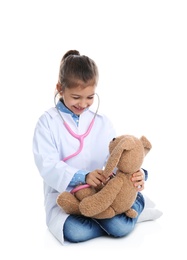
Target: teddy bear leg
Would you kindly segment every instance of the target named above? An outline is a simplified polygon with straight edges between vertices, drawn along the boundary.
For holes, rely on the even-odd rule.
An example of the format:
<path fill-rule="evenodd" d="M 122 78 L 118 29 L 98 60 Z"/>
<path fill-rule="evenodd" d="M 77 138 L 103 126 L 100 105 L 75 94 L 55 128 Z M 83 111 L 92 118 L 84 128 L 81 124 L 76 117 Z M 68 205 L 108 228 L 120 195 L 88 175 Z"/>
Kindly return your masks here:
<path fill-rule="evenodd" d="M 111 218 L 115 216 L 115 213 L 113 209 L 111 208 L 113 207 L 110 207 L 108 208 L 104 211 L 98 214 L 93 216 L 93 218 L 98 219 L 102 219 Z"/>
<path fill-rule="evenodd" d="M 130 209 L 125 212 L 126 216 L 130 217 L 131 218 L 135 218 L 139 215 L 138 214 L 135 210 L 131 208 L 132 209 Z"/>
<path fill-rule="evenodd" d="M 115 199 L 118 193 L 119 193 L 122 186 L 123 182 L 121 178 L 113 178 L 98 192 L 91 196 L 89 196 L 80 201 L 79 209 L 80 209 L 82 215 L 86 216 L 91 217 L 95 216 L 101 213 L 106 211 L 108 208 L 112 208 L 111 205 Z"/>
<path fill-rule="evenodd" d="M 75 198 L 74 194 L 73 196 L 70 192 L 64 192 L 59 195 L 58 194 L 57 201 L 56 201 L 58 205 L 59 206 L 68 214 L 75 214 L 79 215 L 81 214 L 79 208 L 79 201 Z"/>

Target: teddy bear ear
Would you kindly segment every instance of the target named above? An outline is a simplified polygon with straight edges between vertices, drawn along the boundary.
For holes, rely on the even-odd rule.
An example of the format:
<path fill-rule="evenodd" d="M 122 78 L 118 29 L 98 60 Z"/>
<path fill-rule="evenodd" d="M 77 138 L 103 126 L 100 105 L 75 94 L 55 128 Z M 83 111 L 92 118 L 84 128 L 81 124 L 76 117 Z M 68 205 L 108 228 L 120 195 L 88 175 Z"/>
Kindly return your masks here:
<path fill-rule="evenodd" d="M 151 150 L 152 146 L 149 140 L 144 136 L 143 135 L 140 139 L 141 143 L 142 142 L 144 149 L 145 155 Z"/>
<path fill-rule="evenodd" d="M 106 165 L 103 174 L 105 177 L 109 177 L 117 165 L 121 157 L 122 153 L 126 150 L 130 150 L 134 148 L 135 144 L 134 140 L 128 136 L 126 137 L 121 139 L 114 148 L 111 153 L 109 157 Z"/>

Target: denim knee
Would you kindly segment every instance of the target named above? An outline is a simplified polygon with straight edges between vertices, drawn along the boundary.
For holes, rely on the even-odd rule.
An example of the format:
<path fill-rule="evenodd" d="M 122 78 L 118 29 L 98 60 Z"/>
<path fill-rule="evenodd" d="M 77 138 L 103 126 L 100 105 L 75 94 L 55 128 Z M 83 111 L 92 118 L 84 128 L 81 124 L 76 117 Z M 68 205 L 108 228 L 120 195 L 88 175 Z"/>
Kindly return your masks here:
<path fill-rule="evenodd" d="M 122 237 L 127 235 L 134 229 L 135 221 L 132 219 L 128 217 L 123 213 L 118 215 L 117 215 L 114 217 L 109 219 L 97 220 L 98 222 L 106 232 L 109 236 L 118 237 Z"/>
<path fill-rule="evenodd" d="M 92 219 L 87 217 L 75 215 L 71 215 L 66 219 L 63 230 L 64 234 L 64 238 L 70 242 L 74 242 L 75 243 L 79 242 L 83 242 L 94 238 L 106 235 L 105 231 L 100 227 L 100 225 Z"/>
<path fill-rule="evenodd" d="M 133 205 L 132 208 L 138 212 L 138 216 L 143 210 L 145 205 L 145 201 L 143 196 L 142 193 L 138 192 L 136 200 Z"/>

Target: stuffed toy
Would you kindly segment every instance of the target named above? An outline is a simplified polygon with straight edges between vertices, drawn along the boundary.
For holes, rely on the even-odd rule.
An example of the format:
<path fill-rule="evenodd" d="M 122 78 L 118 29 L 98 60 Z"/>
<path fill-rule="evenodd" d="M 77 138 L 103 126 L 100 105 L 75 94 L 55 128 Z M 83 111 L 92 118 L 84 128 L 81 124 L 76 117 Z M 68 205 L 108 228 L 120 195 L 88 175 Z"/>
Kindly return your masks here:
<path fill-rule="evenodd" d="M 144 158 L 151 149 L 152 145 L 144 135 L 140 139 L 132 135 L 122 135 L 113 139 L 109 144 L 109 157 L 102 174 L 108 179 L 107 182 L 96 189 L 87 184 L 77 187 L 71 192 L 62 192 L 57 198 L 57 203 L 67 214 L 76 214 L 94 218 L 97 219 L 110 218 L 118 214 L 124 213 L 131 218 L 137 217 L 137 212 L 131 208 L 137 196 L 137 191 L 131 180 L 132 174 L 139 170 L 143 164 Z M 116 174 L 112 174 L 115 170 Z"/>

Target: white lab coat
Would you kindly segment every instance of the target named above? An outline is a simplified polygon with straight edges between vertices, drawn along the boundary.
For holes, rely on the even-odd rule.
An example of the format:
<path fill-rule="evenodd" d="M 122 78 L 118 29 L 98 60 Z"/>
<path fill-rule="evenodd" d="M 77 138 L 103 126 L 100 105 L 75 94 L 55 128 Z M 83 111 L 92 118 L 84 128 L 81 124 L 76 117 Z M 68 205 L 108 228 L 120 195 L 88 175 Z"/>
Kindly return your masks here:
<path fill-rule="evenodd" d="M 63 123 L 63 122 L 56 109 L 57 108 L 51 108 L 40 117 L 36 125 L 33 140 L 33 151 L 35 162 L 44 183 L 44 198 L 46 214 L 46 223 L 50 231 L 62 244 L 64 243 L 63 230 L 63 224 L 68 216 L 56 203 L 56 199 L 59 193 L 69 189 L 68 186 L 74 174 L 81 169 L 88 171 L 92 171 L 96 169 L 102 169 L 106 162 L 108 155 L 108 145 L 111 139 L 115 137 L 116 133 L 109 119 L 105 116 L 101 114 L 97 115 L 92 129 L 89 135 L 84 140 L 84 145 L 81 153 L 64 163 L 62 159 L 78 150 L 79 145 L 79 141 L 69 134 Z M 78 134 L 82 134 L 86 132 L 95 113 L 90 110 L 88 110 L 81 114 L 80 116 L 78 128 L 71 115 L 66 113 L 60 112 L 73 131 Z"/>

